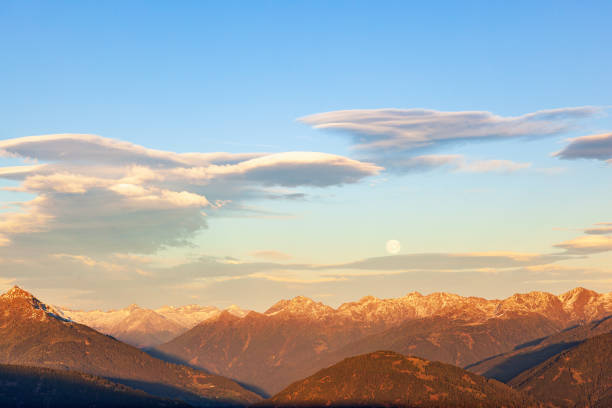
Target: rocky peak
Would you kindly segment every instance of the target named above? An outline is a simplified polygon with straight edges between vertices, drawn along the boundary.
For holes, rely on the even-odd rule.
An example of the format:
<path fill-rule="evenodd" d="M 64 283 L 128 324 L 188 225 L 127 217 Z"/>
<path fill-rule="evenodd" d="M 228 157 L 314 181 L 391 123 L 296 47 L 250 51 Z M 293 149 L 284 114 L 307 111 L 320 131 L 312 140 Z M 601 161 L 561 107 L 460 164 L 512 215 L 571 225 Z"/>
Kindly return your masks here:
<path fill-rule="evenodd" d="M 600 295 L 596 292 L 592 291 L 582 287 L 577 287 L 559 296 L 559 299 L 565 304 L 573 304 L 577 302 L 582 302 L 590 300 L 591 298 L 595 298 Z"/>
<path fill-rule="evenodd" d="M 549 318 L 565 323 L 568 317 L 564 310 L 561 302 L 556 295 L 545 292 L 534 291 L 529 293 L 515 294 L 501 301 L 496 309 L 496 315 L 500 316 L 507 312 L 523 314 L 528 313 L 539 313 L 544 315 Z"/>
<path fill-rule="evenodd" d="M 610 312 L 612 305 L 610 294 L 601 295 L 598 293 L 581 287 L 577 287 L 559 296 L 559 298 L 563 305 L 563 309 L 575 319 L 579 321 L 592 320 L 603 315 Z"/>
<path fill-rule="evenodd" d="M 300 316 L 316 318 L 321 318 L 334 313 L 334 309 L 320 302 L 316 302 L 309 298 L 302 296 L 298 296 L 288 300 L 281 300 L 268 309 L 264 314 L 268 315 L 287 314 L 294 316 Z"/>
<path fill-rule="evenodd" d="M 236 305 L 232 305 L 227 308 L 224 310 L 235 316 L 239 317 L 243 317 L 247 315 L 250 311 L 249 310 L 245 310 Z"/>
<path fill-rule="evenodd" d="M 200 325 L 204 325 L 209 323 L 220 322 L 230 323 L 239 320 L 240 318 L 229 311 L 227 310 L 222 310 L 222 311 L 212 318 L 201 322 Z"/>
<path fill-rule="evenodd" d="M 30 293 L 22 289 L 18 286 L 14 286 L 0 297 L 0 307 L 11 310 L 13 317 L 19 316 L 32 319 L 40 320 L 44 320 L 50 317 L 64 321 L 69 321 L 63 317 L 61 312 L 52 307 L 45 304 L 39 300 Z"/>
<path fill-rule="evenodd" d="M 125 309 L 129 312 L 132 312 L 140 310 L 142 310 L 142 308 L 136 304 L 131 304 Z"/>
<path fill-rule="evenodd" d="M 33 295 L 30 293 L 15 285 L 0 297 L 4 298 L 2 299 L 14 299 L 18 298 L 29 299 L 35 299 Z"/>

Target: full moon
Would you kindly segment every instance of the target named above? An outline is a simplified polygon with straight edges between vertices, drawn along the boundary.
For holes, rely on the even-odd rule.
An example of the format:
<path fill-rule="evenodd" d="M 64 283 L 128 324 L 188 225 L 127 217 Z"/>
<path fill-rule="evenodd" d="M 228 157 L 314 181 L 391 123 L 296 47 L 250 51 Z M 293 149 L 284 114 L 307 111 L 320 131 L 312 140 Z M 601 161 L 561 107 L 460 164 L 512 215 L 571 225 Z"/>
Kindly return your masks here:
<path fill-rule="evenodd" d="M 390 240 L 386 242 L 386 249 L 388 253 L 392 254 L 396 254 L 400 252 L 401 248 L 400 242 L 396 240 Z"/>

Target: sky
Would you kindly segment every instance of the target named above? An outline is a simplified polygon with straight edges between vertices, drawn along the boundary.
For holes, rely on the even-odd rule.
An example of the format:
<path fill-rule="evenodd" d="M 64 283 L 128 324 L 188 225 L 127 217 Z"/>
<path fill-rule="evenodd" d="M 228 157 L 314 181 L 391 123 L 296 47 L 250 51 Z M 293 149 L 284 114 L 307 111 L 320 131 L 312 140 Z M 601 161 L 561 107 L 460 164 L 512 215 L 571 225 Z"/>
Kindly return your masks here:
<path fill-rule="evenodd" d="M 121 308 L 133 303 L 146 307 L 193 304 L 240 307 L 262 311 L 278 300 L 303 295 L 334 306 L 366 296 L 399 297 L 416 290 L 424 294 L 441 291 L 495 299 L 539 289 L 558 294 L 580 285 L 604 293 L 612 290 L 612 91 L 611 2 L 443 2 L 359 1 L 312 2 L 10 1 L 0 2 L 0 291 L 19 284 L 53 305 L 85 309 Z"/>

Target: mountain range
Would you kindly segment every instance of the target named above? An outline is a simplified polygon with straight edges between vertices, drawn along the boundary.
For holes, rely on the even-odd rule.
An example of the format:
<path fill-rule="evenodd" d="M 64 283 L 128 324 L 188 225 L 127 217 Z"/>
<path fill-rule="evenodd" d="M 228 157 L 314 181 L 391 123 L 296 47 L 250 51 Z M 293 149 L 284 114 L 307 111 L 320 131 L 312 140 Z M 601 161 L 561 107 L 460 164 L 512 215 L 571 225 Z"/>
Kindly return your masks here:
<path fill-rule="evenodd" d="M 516 346 L 556 333 L 569 326 L 600 319 L 612 313 L 612 294 L 601 294 L 582 288 L 577 288 L 558 296 L 543 292 L 517 294 L 501 301 L 443 293 L 436 293 L 425 296 L 415 292 L 398 299 L 378 299 L 371 296 L 334 308 L 301 296 L 278 302 L 263 313 L 251 312 L 241 318 L 226 312 L 204 321 L 169 342 L 156 347 L 156 355 L 229 377 L 258 388 L 268 395 L 276 393 L 292 382 L 309 375 L 346 357 L 382 350 L 389 350 L 462 366 L 473 364 L 491 356 L 512 351 Z"/>
<path fill-rule="evenodd" d="M 610 406 L 612 379 L 612 296 L 578 288 L 558 296 L 543 292 L 519 293 L 501 301 L 439 293 L 424 296 L 414 292 L 397 299 L 378 299 L 370 296 L 334 308 L 301 296 L 277 302 L 264 313 L 193 305 L 152 310 L 135 306 L 113 311 L 78 312 L 47 305 L 17 286 L 0 296 L 0 406 L 31 407 L 95 406 L 156 407 L 211 406 L 341 406 L 482 407 L 539 407 Z M 142 350 L 76 321 L 88 319 L 141 346 L 158 342 L 178 329 L 177 336 L 153 349 Z"/>
<path fill-rule="evenodd" d="M 533 312 L 541 314 L 558 326 L 564 327 L 569 324 L 589 321 L 605 316 L 612 308 L 612 294 L 598 294 L 580 287 L 559 296 L 543 292 L 533 292 L 526 294 L 517 294 L 503 300 L 491 300 L 475 297 L 467 297 L 446 293 L 434 293 L 426 296 L 414 291 L 401 298 L 383 299 L 367 296 L 358 301 L 345 303 L 336 309 L 300 296 L 293 299 L 280 301 L 263 313 L 269 317 L 277 314 L 326 320 L 349 321 L 357 324 L 367 332 L 376 332 L 399 324 L 408 320 L 435 316 L 453 318 L 474 322 L 502 316 L 506 313 L 526 313 Z M 99 310 L 86 311 L 55 307 L 58 314 L 71 320 L 88 326 L 125 342 L 141 348 L 150 348 L 169 341 L 207 320 L 216 318 L 224 311 L 214 306 L 187 305 L 178 307 L 166 306 L 156 309 L 149 309 L 133 304 L 123 309 L 103 311 Z M 224 310 L 241 319 L 251 312 L 234 305 Z"/>
<path fill-rule="evenodd" d="M 140 307 L 133 304 L 123 309 L 104 311 L 98 310 L 88 311 L 74 310 L 67 308 L 54 308 L 60 315 L 76 322 L 86 325 L 103 333 L 108 334 L 122 341 L 140 348 L 152 347 L 168 341 L 185 332 L 201 322 L 219 315 L 223 311 L 213 306 L 188 305 L 179 307 L 166 306 L 153 310 Z M 245 316 L 249 311 L 243 310 L 234 305 L 226 309 L 229 313 L 241 317 Z"/>

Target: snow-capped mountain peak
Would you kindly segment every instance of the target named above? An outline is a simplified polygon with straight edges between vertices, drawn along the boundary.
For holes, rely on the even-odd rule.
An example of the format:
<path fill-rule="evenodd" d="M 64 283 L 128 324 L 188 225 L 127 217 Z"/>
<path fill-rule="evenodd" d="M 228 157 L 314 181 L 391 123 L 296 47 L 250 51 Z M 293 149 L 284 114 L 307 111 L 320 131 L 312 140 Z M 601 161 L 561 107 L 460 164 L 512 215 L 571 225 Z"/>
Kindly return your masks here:
<path fill-rule="evenodd" d="M 288 300 L 281 300 L 268 309 L 264 314 L 270 316 L 282 314 L 289 316 L 297 316 L 317 319 L 327 317 L 333 315 L 335 311 L 334 309 L 320 302 L 316 302 L 309 298 L 302 296 L 298 296 Z"/>

